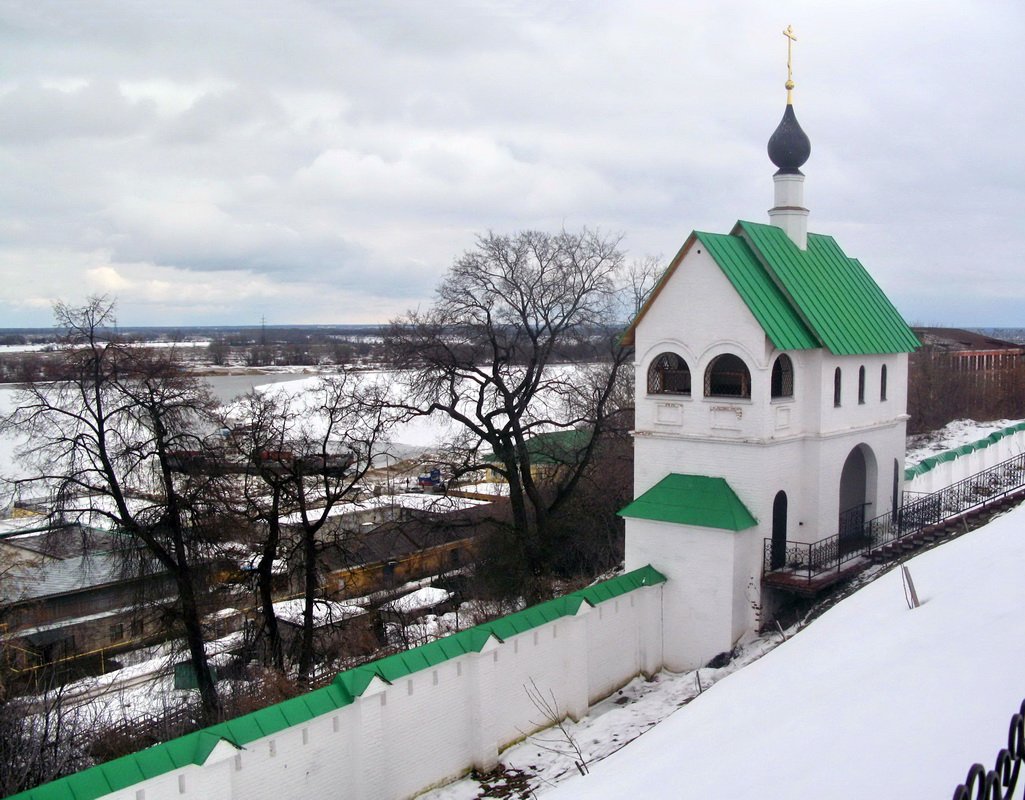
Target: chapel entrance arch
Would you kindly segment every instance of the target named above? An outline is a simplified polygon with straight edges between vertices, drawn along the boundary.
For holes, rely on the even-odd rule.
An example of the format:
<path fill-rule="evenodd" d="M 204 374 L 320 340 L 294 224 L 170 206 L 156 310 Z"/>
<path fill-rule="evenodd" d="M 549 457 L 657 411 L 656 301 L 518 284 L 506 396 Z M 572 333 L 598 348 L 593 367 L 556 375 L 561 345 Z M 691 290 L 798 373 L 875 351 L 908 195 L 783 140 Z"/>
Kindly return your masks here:
<path fill-rule="evenodd" d="M 875 456 L 870 447 L 864 444 L 860 444 L 849 452 L 842 469 L 839 486 L 839 512 L 838 527 L 840 556 L 865 547 L 865 522 L 872 516 L 870 512 L 875 502 L 876 474 L 877 467 Z"/>

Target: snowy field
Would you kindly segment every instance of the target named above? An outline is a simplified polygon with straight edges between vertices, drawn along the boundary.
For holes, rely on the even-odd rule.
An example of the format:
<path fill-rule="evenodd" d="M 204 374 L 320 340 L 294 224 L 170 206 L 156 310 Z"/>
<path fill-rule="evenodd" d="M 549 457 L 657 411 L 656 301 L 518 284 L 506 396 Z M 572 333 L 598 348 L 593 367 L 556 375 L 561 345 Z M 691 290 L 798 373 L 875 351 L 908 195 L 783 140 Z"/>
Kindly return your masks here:
<path fill-rule="evenodd" d="M 1008 722 L 1025 696 L 1025 587 L 1020 569 L 1025 560 L 1025 507 L 1020 507 L 978 530 L 907 562 L 923 605 L 908 609 L 899 570 L 892 570 L 843 601 L 788 640 L 740 669 L 700 670 L 705 692 L 698 697 L 696 674 L 663 675 L 654 683 L 636 681 L 569 730 L 592 763 L 587 776 L 579 776 L 570 759 L 551 750 L 567 750 L 566 739 L 548 730 L 505 752 L 506 768 L 537 774 L 529 782 L 536 795 L 553 800 L 620 800 L 632 797 L 697 798 L 734 797 L 858 799 L 950 797 L 974 761 L 991 768 L 999 748 L 1006 745 Z M 466 800 L 479 796 L 480 784 L 468 779 L 427 794 L 429 800 Z M 770 648 L 779 634 L 748 643 L 741 663 Z M 723 678 L 708 690 L 710 680 Z"/>

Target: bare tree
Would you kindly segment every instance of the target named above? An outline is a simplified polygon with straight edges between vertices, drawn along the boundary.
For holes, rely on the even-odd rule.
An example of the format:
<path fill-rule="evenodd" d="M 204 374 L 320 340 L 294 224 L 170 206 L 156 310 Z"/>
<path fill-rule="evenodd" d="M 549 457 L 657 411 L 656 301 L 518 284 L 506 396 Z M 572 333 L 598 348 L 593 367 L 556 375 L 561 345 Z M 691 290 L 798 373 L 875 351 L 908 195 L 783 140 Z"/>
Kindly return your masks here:
<path fill-rule="evenodd" d="M 6 797 L 72 773 L 90 765 L 87 749 L 89 721 L 84 710 L 68 701 L 61 685 L 56 680 L 49 680 L 40 694 L 30 698 L 12 697 L 8 690 L 6 670 L 0 667 L 0 715 L 0 796 Z"/>
<path fill-rule="evenodd" d="M 283 669 L 284 657 L 273 606 L 272 563 L 280 557 L 300 564 L 304 606 L 303 623 L 296 661 L 300 679 L 309 679 L 314 657 L 314 604 L 322 583 L 321 554 L 325 547 L 343 553 L 349 545 L 347 533 L 330 521 L 339 504 L 353 499 L 360 492 L 365 476 L 383 447 L 392 417 L 384 401 L 384 387 L 351 371 L 323 379 L 299 398 L 277 391 L 249 394 L 230 412 L 236 426 L 242 422 L 238 444 L 255 466 L 244 483 L 244 514 L 264 524 L 257 573 L 263 620 L 275 665 Z"/>
<path fill-rule="evenodd" d="M 648 255 L 642 258 L 632 260 L 626 267 L 626 291 L 624 295 L 624 302 L 627 306 L 627 311 L 631 317 L 635 316 L 641 309 L 650 296 L 664 270 L 662 256 Z"/>
<path fill-rule="evenodd" d="M 475 248 L 459 257 L 438 289 L 436 302 L 427 312 L 413 311 L 393 322 L 385 344 L 394 364 L 405 371 L 405 410 L 414 414 L 444 414 L 465 430 L 465 448 L 456 473 L 490 467 L 508 483 L 511 513 L 510 538 L 516 561 L 526 567 L 524 591 L 536 598 L 549 560 L 549 517 L 570 496 L 607 424 L 615 385 L 626 356 L 616 337 L 617 281 L 623 259 L 616 240 L 585 229 L 580 233 L 521 232 L 513 236 L 490 234 L 479 237 Z M 590 368 L 575 368 L 565 363 L 567 358 L 592 361 Z M 545 461 L 543 474 L 536 468 Z"/>
<path fill-rule="evenodd" d="M 529 687 L 524 684 L 524 689 L 536 711 L 541 715 L 541 720 L 531 720 L 530 724 L 544 731 L 531 735 L 531 744 L 551 753 L 569 758 L 582 776 L 590 774 L 585 753 L 574 735 L 566 715 L 560 707 L 553 689 L 549 689 L 547 693 L 543 692 L 531 677 Z"/>
<path fill-rule="evenodd" d="M 49 492 L 54 516 L 68 521 L 101 517 L 123 537 L 124 552 L 137 569 L 163 571 L 172 578 L 177 594 L 173 606 L 196 674 L 205 718 L 213 720 L 219 707 L 216 688 L 208 668 L 201 617 L 201 601 L 205 591 L 211 539 L 215 536 L 207 475 L 186 475 L 176 470 L 175 459 L 204 449 L 212 429 L 212 402 L 204 386 L 182 368 L 173 349 L 155 352 L 127 345 L 116 336 L 113 302 L 95 297 L 80 309 L 59 303 L 55 308 L 57 326 L 64 331 L 59 348 L 63 381 L 29 384 L 21 395 L 19 408 L 0 423 L 0 430 L 16 428 L 29 436 L 21 457 L 35 469 L 31 483 Z"/>

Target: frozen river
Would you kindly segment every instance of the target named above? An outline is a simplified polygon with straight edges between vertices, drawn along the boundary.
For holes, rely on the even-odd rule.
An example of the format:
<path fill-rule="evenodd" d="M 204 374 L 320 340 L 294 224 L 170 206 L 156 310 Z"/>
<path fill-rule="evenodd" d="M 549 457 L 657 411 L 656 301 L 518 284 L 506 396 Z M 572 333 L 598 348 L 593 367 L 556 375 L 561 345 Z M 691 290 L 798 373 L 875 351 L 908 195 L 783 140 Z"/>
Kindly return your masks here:
<path fill-rule="evenodd" d="M 437 446 L 439 441 L 451 440 L 451 427 L 443 419 L 421 418 L 393 427 L 387 448 L 388 456 L 391 460 L 414 457 Z M 226 404 L 236 397 L 246 393 L 255 387 L 278 383 L 284 392 L 298 394 L 317 382 L 318 376 L 283 373 L 236 375 L 216 375 L 203 378 L 211 385 L 214 396 L 222 403 Z M 17 462 L 16 450 L 25 443 L 25 439 L 16 435 L 9 437 L 0 436 L 0 508 L 4 507 L 5 488 L 9 488 L 9 482 L 27 476 L 25 469 Z M 0 416 L 11 412 L 17 406 L 19 386 L 15 384 L 0 384 Z M 387 380 L 390 376 L 386 373 L 367 373 L 373 375 L 383 376 Z"/>

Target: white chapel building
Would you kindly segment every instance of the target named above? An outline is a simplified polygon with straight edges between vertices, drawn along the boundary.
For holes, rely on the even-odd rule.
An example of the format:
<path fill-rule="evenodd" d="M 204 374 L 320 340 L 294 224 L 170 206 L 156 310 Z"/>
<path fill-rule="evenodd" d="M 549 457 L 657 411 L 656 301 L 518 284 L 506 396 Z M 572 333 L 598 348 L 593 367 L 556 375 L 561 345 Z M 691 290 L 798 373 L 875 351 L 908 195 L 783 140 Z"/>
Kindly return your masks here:
<path fill-rule="evenodd" d="M 866 521 L 899 507 L 904 471 L 908 355 L 919 341 L 862 265 L 844 253 L 832 237 L 808 232 L 801 167 L 810 155 L 810 142 L 797 121 L 789 91 L 785 113 L 767 147 L 775 167 L 775 205 L 769 212 L 769 224 L 739 221 L 728 234 L 693 232 L 673 259 L 625 336 L 636 352 L 635 500 L 620 513 L 626 518 L 626 570 L 652 564 L 667 577 L 663 595 L 664 657 L 667 669 L 682 670 L 699 667 L 768 620 L 780 597 L 763 583 L 763 572 L 784 568 L 791 556 L 822 540 L 836 552 L 856 545 Z"/>

